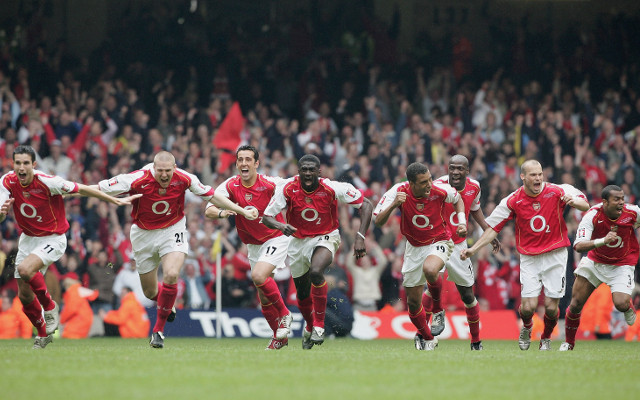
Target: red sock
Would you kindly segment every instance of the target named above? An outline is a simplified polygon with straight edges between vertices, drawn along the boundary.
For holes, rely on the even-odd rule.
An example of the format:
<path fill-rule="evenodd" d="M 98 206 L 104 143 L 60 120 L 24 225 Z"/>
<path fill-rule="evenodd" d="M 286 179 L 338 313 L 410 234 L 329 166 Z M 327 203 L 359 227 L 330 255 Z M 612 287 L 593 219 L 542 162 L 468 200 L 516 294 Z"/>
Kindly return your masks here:
<path fill-rule="evenodd" d="M 428 292 L 424 292 L 422 298 L 422 304 L 426 314 L 427 325 L 430 321 L 432 316 L 432 308 L 433 304 L 431 296 L 426 293 Z"/>
<path fill-rule="evenodd" d="M 314 321 L 313 326 L 316 327 L 324 328 L 325 313 L 326 309 L 327 299 L 328 286 L 326 282 L 325 282 L 320 286 L 311 285 L 311 296 L 313 304 L 314 312 Z"/>
<path fill-rule="evenodd" d="M 163 284 L 162 282 L 158 282 L 158 289 L 156 295 L 152 298 L 149 300 L 157 301 L 158 297 L 159 297 L 161 292 L 162 292 Z"/>
<path fill-rule="evenodd" d="M 543 332 L 541 336 L 541 339 L 549 339 L 558 321 L 559 312 L 557 312 L 555 318 L 549 317 L 545 312 L 544 317 L 544 328 Z"/>
<path fill-rule="evenodd" d="M 531 329 L 533 325 L 532 316 L 531 316 L 527 318 L 523 317 L 522 314 L 521 310 L 520 308 L 519 312 L 521 319 L 522 319 L 524 328 L 529 329 Z"/>
<path fill-rule="evenodd" d="M 261 307 L 263 315 L 267 321 L 274 334 L 274 338 L 276 332 L 278 328 L 279 320 L 279 315 L 278 311 L 274 305 L 270 303 L 266 305 L 262 304 L 261 303 Z"/>
<path fill-rule="evenodd" d="M 568 307 L 566 311 L 565 322 L 565 341 L 570 344 L 575 346 L 575 339 L 576 335 L 580 322 L 581 313 L 573 314 Z"/>
<path fill-rule="evenodd" d="M 303 317 L 306 322 L 306 329 L 310 332 L 313 326 L 314 321 L 313 314 L 313 302 L 311 297 L 306 297 L 308 298 L 302 299 L 298 298 L 298 307 Z"/>
<path fill-rule="evenodd" d="M 168 284 L 164 283 L 159 295 L 157 298 L 157 318 L 153 330 L 154 334 L 156 332 L 163 331 L 167 318 L 171 312 L 173 306 L 174 306 L 177 295 L 177 284 Z"/>
<path fill-rule="evenodd" d="M 479 305 L 477 302 L 474 306 L 469 308 L 465 307 L 465 310 L 469 327 L 471 338 L 471 342 L 476 342 L 480 341 L 479 332 L 480 328 Z"/>
<path fill-rule="evenodd" d="M 37 329 L 37 335 L 41 337 L 47 336 L 46 331 L 46 324 L 42 312 L 43 310 L 36 296 L 31 303 L 27 305 L 23 305 L 22 309 L 24 313 L 28 318 L 31 322 L 33 326 Z"/>
<path fill-rule="evenodd" d="M 289 313 L 289 309 L 285 305 L 278 287 L 274 279 L 269 276 L 266 281 L 260 286 L 256 286 L 258 290 L 262 292 L 262 293 L 274 307 L 277 311 L 279 317 L 283 317 Z"/>
<path fill-rule="evenodd" d="M 49 311 L 53 309 L 55 305 L 47 289 L 44 277 L 41 272 L 37 272 L 34 276 L 28 283 L 38 299 L 40 304 L 45 311 Z"/>
<path fill-rule="evenodd" d="M 416 314 L 412 314 L 409 311 L 409 316 L 411 321 L 425 340 L 432 340 L 433 338 L 431 331 L 427 325 L 426 317 L 426 313 L 422 305 L 420 309 Z"/>
<path fill-rule="evenodd" d="M 441 300 L 442 278 L 439 274 L 436 283 L 432 284 L 427 281 L 427 286 L 432 298 L 432 306 L 431 310 L 434 314 L 442 311 Z"/>

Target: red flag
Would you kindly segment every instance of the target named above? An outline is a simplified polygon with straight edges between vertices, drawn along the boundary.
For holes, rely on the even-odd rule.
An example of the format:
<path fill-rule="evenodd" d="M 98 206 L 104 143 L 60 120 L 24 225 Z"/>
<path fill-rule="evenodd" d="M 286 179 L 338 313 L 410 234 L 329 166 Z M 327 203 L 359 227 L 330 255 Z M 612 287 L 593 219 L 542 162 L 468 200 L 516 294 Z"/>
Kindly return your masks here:
<path fill-rule="evenodd" d="M 218 161 L 218 174 L 222 174 L 226 172 L 231 165 L 235 163 L 236 159 L 235 153 L 231 153 L 224 151 L 220 151 Z"/>
<path fill-rule="evenodd" d="M 241 142 L 240 134 L 244 128 L 245 120 L 243 116 L 238 102 L 234 102 L 230 110 L 221 124 L 219 129 L 213 139 L 213 145 L 220 149 L 224 149 L 235 152 Z"/>

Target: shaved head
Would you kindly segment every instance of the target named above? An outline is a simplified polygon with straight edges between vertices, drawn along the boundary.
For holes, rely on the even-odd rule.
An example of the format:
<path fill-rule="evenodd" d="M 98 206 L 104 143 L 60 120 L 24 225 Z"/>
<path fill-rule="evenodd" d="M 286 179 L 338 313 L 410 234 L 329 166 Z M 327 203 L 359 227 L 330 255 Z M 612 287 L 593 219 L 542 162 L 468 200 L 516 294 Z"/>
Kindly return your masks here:
<path fill-rule="evenodd" d="M 461 164 L 467 167 L 469 166 L 469 162 L 467 158 L 463 155 L 457 154 L 453 156 L 452 156 L 449 161 L 449 164 Z"/>
<path fill-rule="evenodd" d="M 173 164 L 175 164 L 175 157 L 170 152 L 166 151 L 159 151 L 154 158 L 154 163 L 163 162 L 169 162 Z"/>
<path fill-rule="evenodd" d="M 522 164 L 521 168 L 522 174 L 526 174 L 536 167 L 541 169 L 542 171 L 542 167 L 540 163 L 536 160 L 527 160 Z"/>

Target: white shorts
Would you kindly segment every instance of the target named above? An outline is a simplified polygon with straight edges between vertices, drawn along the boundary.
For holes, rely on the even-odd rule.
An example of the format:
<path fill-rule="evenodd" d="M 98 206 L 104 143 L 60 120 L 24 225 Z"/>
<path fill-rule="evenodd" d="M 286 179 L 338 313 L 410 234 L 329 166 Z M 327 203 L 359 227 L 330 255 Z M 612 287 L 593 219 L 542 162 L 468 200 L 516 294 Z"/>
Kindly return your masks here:
<path fill-rule="evenodd" d="M 543 285 L 545 290 L 545 296 L 556 299 L 564 297 L 566 288 L 566 268 L 568 256 L 567 248 L 561 248 L 549 252 L 534 256 L 524 255 L 520 255 L 520 281 L 522 286 L 521 293 L 521 297 L 526 298 L 538 297 Z"/>
<path fill-rule="evenodd" d="M 287 267 L 285 262 L 287 257 L 288 249 L 291 237 L 281 235 L 270 239 L 263 244 L 249 244 L 247 245 L 249 261 L 252 269 L 257 262 L 264 262 L 272 265 L 277 269 L 282 269 Z"/>
<path fill-rule="evenodd" d="M 147 230 L 139 228 L 136 224 L 133 224 L 130 231 L 130 237 L 137 269 L 139 274 L 144 274 L 152 271 L 158 267 L 163 256 L 172 252 L 181 252 L 188 255 L 189 249 L 189 236 L 186 227 L 186 218 L 183 218 L 175 224 L 166 228 L 153 230 Z"/>
<path fill-rule="evenodd" d="M 292 237 L 289 246 L 288 254 L 290 258 L 290 264 L 291 274 L 293 278 L 297 278 L 305 274 L 310 268 L 311 260 L 314 251 L 316 247 L 325 247 L 331 252 L 333 257 L 340 245 L 341 241 L 340 235 L 338 229 L 328 234 L 301 239 Z"/>
<path fill-rule="evenodd" d="M 612 292 L 619 292 L 631 295 L 635 284 L 634 279 L 634 274 L 635 266 L 626 265 L 620 266 L 605 264 L 601 263 L 597 263 L 585 256 L 580 261 L 574 273 L 585 278 L 596 288 L 602 283 L 608 284 Z"/>
<path fill-rule="evenodd" d="M 466 240 L 456 244 L 455 244 L 451 255 L 445 265 L 445 267 L 448 272 L 448 280 L 453 282 L 457 285 L 465 287 L 471 287 L 475 282 L 475 277 L 472 263 L 470 257 L 462 261 L 460 257 L 461 251 L 468 248 Z"/>
<path fill-rule="evenodd" d="M 67 240 L 65 235 L 52 235 L 40 237 L 31 236 L 21 233 L 18 244 L 18 252 L 16 256 L 14 278 L 20 278 L 17 267 L 21 264 L 24 259 L 31 254 L 35 254 L 42 260 L 44 267 L 39 270 L 43 275 L 47 272 L 48 266 L 60 259 L 65 252 L 67 245 Z"/>
<path fill-rule="evenodd" d="M 429 245 L 416 247 L 412 245 L 407 241 L 405 248 L 405 254 L 402 269 L 404 287 L 415 287 L 424 285 L 426 281 L 426 277 L 424 273 L 423 266 L 425 261 L 428 256 L 433 255 L 439 257 L 445 265 L 449 259 L 454 246 L 453 240 L 446 240 L 433 243 Z"/>

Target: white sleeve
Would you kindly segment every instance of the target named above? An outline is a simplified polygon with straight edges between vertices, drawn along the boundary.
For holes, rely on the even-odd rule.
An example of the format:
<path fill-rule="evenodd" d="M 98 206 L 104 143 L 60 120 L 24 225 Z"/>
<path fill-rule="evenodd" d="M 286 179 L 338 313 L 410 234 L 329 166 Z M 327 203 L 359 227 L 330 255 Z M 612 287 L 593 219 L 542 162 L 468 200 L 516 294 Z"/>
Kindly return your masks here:
<path fill-rule="evenodd" d="M 640 207 L 634 204 L 628 204 L 627 207 L 631 210 L 635 212 L 636 212 L 636 220 L 634 224 L 634 229 L 638 229 L 636 228 L 640 227 Z"/>
<path fill-rule="evenodd" d="M 42 174 L 38 174 L 40 181 L 44 183 L 49 189 L 52 195 L 60 195 L 78 192 L 78 187 L 77 183 L 66 180 L 58 176 L 51 176 Z"/>
<path fill-rule="evenodd" d="M 340 202 L 345 203 L 355 208 L 360 208 L 363 201 L 362 197 L 362 193 L 351 184 L 344 182 L 338 182 L 327 179 L 323 181 L 335 191 L 337 200 Z"/>
<path fill-rule="evenodd" d="M 511 214 L 511 210 L 507 207 L 507 201 L 511 196 L 506 196 L 508 197 L 503 198 L 490 215 L 486 219 L 487 224 L 494 229 L 499 225 L 503 223 L 510 218 Z"/>
<path fill-rule="evenodd" d="M 456 189 L 455 189 L 447 183 L 441 182 L 435 182 L 437 187 L 445 191 L 446 193 L 445 202 L 448 203 L 456 203 L 460 198 L 460 196 Z"/>
<path fill-rule="evenodd" d="M 476 196 L 472 202 L 470 207 L 470 211 L 476 211 L 480 209 L 481 207 L 480 203 L 481 195 L 481 191 L 479 183 L 476 182 L 478 181 L 473 181 L 478 184 L 478 188 L 479 188 L 477 193 Z"/>
<path fill-rule="evenodd" d="M 287 205 L 287 202 L 283 190 L 285 185 L 278 185 L 275 190 L 274 194 L 271 199 L 264 212 L 263 215 L 273 217 L 280 213 Z"/>
<path fill-rule="evenodd" d="M 211 199 L 214 194 L 214 190 L 211 186 L 201 183 L 199 179 L 196 175 L 192 174 L 181 169 L 178 169 L 181 173 L 186 175 L 190 180 L 191 184 L 189 190 L 194 194 L 198 196 L 207 201 Z"/>
<path fill-rule="evenodd" d="M 577 231 L 576 238 L 574 242 L 574 245 L 578 243 L 591 240 L 593 231 L 594 229 L 593 220 L 597 212 L 597 208 L 592 208 L 584 215 L 579 224 Z"/>
<path fill-rule="evenodd" d="M 5 201 L 10 198 L 11 194 L 2 182 L 4 182 L 5 176 L 1 176 L 3 177 L 0 180 L 0 205 L 4 204 Z"/>
<path fill-rule="evenodd" d="M 144 170 L 139 170 L 126 174 L 118 175 L 109 179 L 102 180 L 98 184 L 100 191 L 101 191 L 112 196 L 116 196 L 120 194 L 129 192 L 131 188 L 132 183 L 138 179 L 140 179 L 144 174 Z"/>
<path fill-rule="evenodd" d="M 284 183 L 288 181 L 288 179 L 283 178 L 276 176 L 269 176 L 263 175 L 263 178 L 273 183 L 277 186 L 283 185 Z"/>
<path fill-rule="evenodd" d="M 396 184 L 389 190 L 384 194 L 376 206 L 373 212 L 373 216 L 375 217 L 381 212 L 390 206 L 393 202 L 397 196 L 398 190 L 401 184 Z"/>
<path fill-rule="evenodd" d="M 563 189 L 565 193 L 572 196 L 573 197 L 580 197 L 586 200 L 586 196 L 579 190 L 573 186 L 569 184 L 560 184 L 562 185 L 558 185 Z"/>

